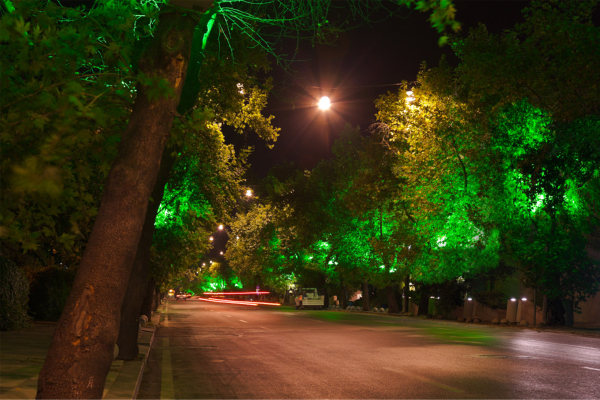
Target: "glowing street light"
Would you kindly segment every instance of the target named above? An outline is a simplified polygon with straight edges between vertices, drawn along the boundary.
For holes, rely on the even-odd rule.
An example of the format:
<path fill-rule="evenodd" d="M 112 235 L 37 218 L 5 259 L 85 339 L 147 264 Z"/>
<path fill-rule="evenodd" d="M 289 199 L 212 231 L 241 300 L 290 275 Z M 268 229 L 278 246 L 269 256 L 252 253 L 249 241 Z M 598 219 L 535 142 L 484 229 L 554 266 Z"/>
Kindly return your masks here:
<path fill-rule="evenodd" d="M 327 110 L 330 108 L 331 104 L 329 97 L 325 96 L 323 96 L 319 101 L 318 105 L 319 109 L 323 110 Z"/>
<path fill-rule="evenodd" d="M 214 240 L 213 236 L 210 236 L 209 238 L 209 242 L 210 240 L 211 242 Z"/>
<path fill-rule="evenodd" d="M 413 97 L 413 92 L 414 91 L 410 90 L 406 92 L 407 98 L 406 97 L 406 102 L 413 102 L 415 99 L 414 95 Z"/>
<path fill-rule="evenodd" d="M 246 194 L 245 192 L 246 197 L 252 197 L 253 194 L 251 189 L 246 190 Z"/>
<path fill-rule="evenodd" d="M 223 251 L 220 251 L 220 255 L 223 255 Z"/>
<path fill-rule="evenodd" d="M 224 228 L 224 227 L 221 223 L 218 227 L 219 230 L 223 230 Z"/>

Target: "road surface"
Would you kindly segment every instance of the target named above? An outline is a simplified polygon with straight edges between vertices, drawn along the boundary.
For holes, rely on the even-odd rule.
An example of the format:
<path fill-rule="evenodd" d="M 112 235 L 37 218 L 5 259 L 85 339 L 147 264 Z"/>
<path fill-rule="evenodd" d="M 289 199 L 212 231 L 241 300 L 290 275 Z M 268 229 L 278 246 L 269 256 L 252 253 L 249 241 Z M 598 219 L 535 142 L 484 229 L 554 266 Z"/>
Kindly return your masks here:
<path fill-rule="evenodd" d="M 460 324 L 450 321 L 428 320 L 380 315 L 284 308 L 225 305 L 190 300 L 168 303 L 166 316 L 157 332 L 138 398 L 220 399 L 347 398 L 600 398 L 600 339 L 569 334 L 486 326 Z"/>

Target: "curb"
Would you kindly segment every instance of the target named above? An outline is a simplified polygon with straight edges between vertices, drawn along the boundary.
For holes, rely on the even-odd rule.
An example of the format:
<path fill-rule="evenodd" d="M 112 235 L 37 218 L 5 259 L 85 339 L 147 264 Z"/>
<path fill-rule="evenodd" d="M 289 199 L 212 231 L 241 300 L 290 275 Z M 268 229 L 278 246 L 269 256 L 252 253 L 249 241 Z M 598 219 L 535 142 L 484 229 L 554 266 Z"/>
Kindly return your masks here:
<path fill-rule="evenodd" d="M 166 302 L 160 310 L 161 311 L 157 310 L 152 317 L 152 322 L 154 326 L 152 330 L 151 329 L 152 333 L 148 347 L 148 350 L 144 357 L 137 380 L 132 398 L 133 400 L 137 399 L 138 394 L 143 376 L 154 341 L 156 331 L 160 324 L 160 320 L 163 312 L 165 312 L 166 308 Z"/>
<path fill-rule="evenodd" d="M 147 353 L 145 355 L 139 372 L 132 399 L 133 400 L 137 399 L 138 394 L 143 376 L 154 341 L 156 330 L 160 323 L 160 319 L 166 307 L 166 303 L 161 309 L 160 312 L 156 311 L 152 317 L 152 322 L 154 326 L 152 330 L 152 334 L 149 342 L 148 349 Z"/>
<path fill-rule="evenodd" d="M 130 399 L 134 400 L 137 398 L 150 352 L 154 341 L 156 330 L 159 324 L 162 312 L 164 308 L 154 313 L 152 317 L 152 321 L 139 329 L 138 338 L 139 354 L 137 359 L 123 362 L 116 377 L 109 388 L 105 392 L 103 399 Z"/>
<path fill-rule="evenodd" d="M 148 352 L 144 355 L 142 363 L 137 379 L 132 397 L 133 400 L 137 399 L 138 394 L 145 369 L 150 353 L 154 340 L 156 328 L 152 329 L 152 333 L 148 347 Z M 143 328 L 142 326 L 142 330 L 144 330 Z M 160 313 L 159 316 L 160 318 Z"/>

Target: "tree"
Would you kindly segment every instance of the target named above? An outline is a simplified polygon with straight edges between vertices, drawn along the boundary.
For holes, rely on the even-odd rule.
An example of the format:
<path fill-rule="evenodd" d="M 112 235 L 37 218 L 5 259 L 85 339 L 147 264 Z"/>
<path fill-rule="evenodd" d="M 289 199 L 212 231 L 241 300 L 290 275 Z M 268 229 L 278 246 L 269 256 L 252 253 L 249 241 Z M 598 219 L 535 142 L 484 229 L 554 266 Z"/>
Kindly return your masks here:
<path fill-rule="evenodd" d="M 549 1 L 534 1 L 525 11 L 526 21 L 500 36 L 491 35 L 482 27 L 471 32 L 467 39 L 455 41 L 454 47 L 461 61 L 456 77 L 466 101 L 490 116 L 491 143 L 500 175 L 496 182 L 504 182 L 502 188 L 489 188 L 506 199 L 506 204 L 498 197 L 495 218 L 499 226 L 504 226 L 503 240 L 511 257 L 516 258 L 525 274 L 527 285 L 542 290 L 556 307 L 552 320 L 562 321 L 561 300 L 565 302 L 567 310 L 597 291 L 598 258 L 600 221 L 597 217 L 597 196 L 590 194 L 597 188 L 599 91 L 594 72 L 600 64 L 599 55 L 593 49 L 600 39 L 600 29 L 594 25 L 591 18 L 598 1 L 562 2 Z"/>
<path fill-rule="evenodd" d="M 597 291 L 597 266 L 589 259 L 599 223 L 593 212 L 598 198 L 590 193 L 597 185 L 597 137 L 598 128 L 596 79 L 587 69 L 598 62 L 597 54 L 588 54 L 589 43 L 598 41 L 599 30 L 591 25 L 590 15 L 596 2 L 570 2 L 536 1 L 527 12 L 525 23 L 499 37 L 488 34 L 484 27 L 472 31 L 466 39 L 454 38 L 454 48 L 462 62 L 455 71 L 443 63 L 437 68 L 421 72 L 410 96 L 402 92 L 382 97 L 378 103 L 380 120 L 390 148 L 398 157 L 397 172 L 406 178 L 411 191 L 407 201 L 424 243 L 417 265 L 423 278 L 429 281 L 469 275 L 497 265 L 500 257 L 517 265 L 525 274 L 527 285 L 540 289 L 562 308 L 561 298 L 567 303 L 567 308 Z M 572 85 L 556 85 L 564 79 Z"/>
<path fill-rule="evenodd" d="M 413 255 L 417 254 L 413 269 L 415 280 L 427 283 L 439 282 L 458 277 L 466 273 L 493 267 L 498 263 L 498 230 L 484 218 L 490 205 L 482 195 L 482 180 L 488 170 L 485 162 L 480 162 L 480 149 L 485 137 L 477 116 L 462 102 L 452 94 L 452 70 L 443 62 L 440 67 L 431 71 L 422 70 L 418 77 L 418 84 L 407 94 L 407 88 L 401 88 L 399 93 L 383 96 L 375 103 L 380 110 L 377 117 L 381 124 L 377 128 L 391 152 L 395 153 L 396 161 L 395 171 L 399 178 L 405 180 L 406 189 L 402 191 L 400 200 L 407 217 L 412 220 L 417 238 Z"/>

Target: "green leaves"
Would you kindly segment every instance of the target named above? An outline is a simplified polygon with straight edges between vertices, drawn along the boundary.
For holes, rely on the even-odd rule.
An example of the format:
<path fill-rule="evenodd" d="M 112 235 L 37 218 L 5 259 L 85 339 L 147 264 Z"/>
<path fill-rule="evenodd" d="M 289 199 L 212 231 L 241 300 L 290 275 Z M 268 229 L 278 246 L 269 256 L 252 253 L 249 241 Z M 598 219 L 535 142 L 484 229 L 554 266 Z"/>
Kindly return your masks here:
<path fill-rule="evenodd" d="M 1 100 L 0 135 L 0 171 L 4 179 L 0 182 L 2 209 L 0 213 L 0 223 L 4 246 L 13 254 L 26 253 L 18 263 L 33 265 L 47 263 L 51 256 L 63 261 L 64 265 L 75 266 L 97 210 L 104 179 L 114 156 L 120 133 L 124 128 L 133 97 L 132 80 L 122 68 L 107 65 L 116 50 L 123 53 L 134 46 L 131 25 L 124 31 L 112 31 L 107 27 L 115 21 L 129 20 L 130 12 L 118 5 L 102 5 L 86 13 L 79 10 L 63 8 L 51 2 L 41 7 L 39 2 L 22 1 L 13 13 L 3 15 L 0 31 L 2 72 L 0 79 Z"/>

